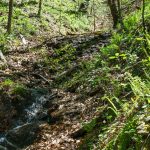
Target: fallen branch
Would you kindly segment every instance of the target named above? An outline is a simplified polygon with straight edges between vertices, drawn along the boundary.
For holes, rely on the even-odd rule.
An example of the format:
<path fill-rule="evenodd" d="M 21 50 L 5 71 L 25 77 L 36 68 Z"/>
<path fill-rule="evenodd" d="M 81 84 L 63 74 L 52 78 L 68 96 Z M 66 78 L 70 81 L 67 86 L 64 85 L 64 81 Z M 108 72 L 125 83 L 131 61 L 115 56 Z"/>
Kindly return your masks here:
<path fill-rule="evenodd" d="M 7 62 L 1 50 L 0 51 L 0 57 L 3 61 L 6 65 L 7 63 Z"/>
<path fill-rule="evenodd" d="M 51 85 L 51 81 L 47 79 L 41 75 L 40 74 L 32 73 L 31 75 L 42 78 L 43 80 L 47 82 L 47 83 Z"/>

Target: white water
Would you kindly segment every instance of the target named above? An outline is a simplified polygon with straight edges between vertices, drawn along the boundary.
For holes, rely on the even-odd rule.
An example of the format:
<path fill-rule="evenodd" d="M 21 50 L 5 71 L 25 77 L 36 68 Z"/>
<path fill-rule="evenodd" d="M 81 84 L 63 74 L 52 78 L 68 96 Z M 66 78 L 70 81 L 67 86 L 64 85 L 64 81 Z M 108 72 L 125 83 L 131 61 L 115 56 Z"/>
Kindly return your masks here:
<path fill-rule="evenodd" d="M 30 122 L 34 121 L 38 119 L 37 116 L 39 112 L 43 112 L 44 110 L 43 104 L 52 96 L 50 95 L 42 95 L 44 96 L 40 96 L 35 99 L 35 102 L 31 103 L 33 104 L 31 105 L 25 109 L 24 109 L 23 113 L 24 112 L 26 116 L 23 116 L 26 118 L 26 122 L 22 122 L 21 119 L 17 120 L 16 119 L 16 124 L 14 125 L 16 125 L 14 129 L 18 128 L 24 124 Z M 5 134 L 0 134 L 0 145 L 6 141 Z"/>
<path fill-rule="evenodd" d="M 36 100 L 32 105 L 25 109 L 26 114 L 27 122 L 30 122 L 35 119 L 36 121 L 38 113 L 43 110 L 43 105 L 48 99 L 48 97 L 46 96 L 41 96 L 40 98 L 36 98 Z"/>

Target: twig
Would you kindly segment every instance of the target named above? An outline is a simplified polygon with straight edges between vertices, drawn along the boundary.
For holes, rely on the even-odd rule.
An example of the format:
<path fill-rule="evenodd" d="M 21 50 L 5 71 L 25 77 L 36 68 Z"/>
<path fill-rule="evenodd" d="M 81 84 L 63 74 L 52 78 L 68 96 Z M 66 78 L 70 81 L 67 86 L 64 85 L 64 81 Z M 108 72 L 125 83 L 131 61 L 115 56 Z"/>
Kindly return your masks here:
<path fill-rule="evenodd" d="M 33 73 L 30 75 L 36 76 L 41 78 L 49 84 L 51 85 L 51 81 L 47 79 L 41 75 L 39 74 Z"/>

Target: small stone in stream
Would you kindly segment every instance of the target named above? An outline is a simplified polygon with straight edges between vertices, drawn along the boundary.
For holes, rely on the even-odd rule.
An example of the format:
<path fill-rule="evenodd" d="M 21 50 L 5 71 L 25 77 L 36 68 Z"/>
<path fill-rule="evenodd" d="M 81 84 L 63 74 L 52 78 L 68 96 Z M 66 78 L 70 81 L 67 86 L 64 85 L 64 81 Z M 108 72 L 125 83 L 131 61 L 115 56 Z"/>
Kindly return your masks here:
<path fill-rule="evenodd" d="M 55 105 L 57 104 L 52 104 L 52 101 L 51 100 L 57 97 L 58 98 L 59 98 L 57 94 L 53 94 L 47 99 L 49 100 L 47 100 L 42 104 L 44 108 L 49 108 L 54 106 Z"/>
<path fill-rule="evenodd" d="M 37 113 L 37 119 L 43 121 L 47 120 L 48 116 L 46 112 L 41 112 L 43 111 Z"/>
<path fill-rule="evenodd" d="M 8 132 L 6 136 L 6 140 L 8 141 L 7 143 L 9 144 L 10 143 L 17 146 L 18 147 L 23 148 L 23 147 L 28 145 L 32 143 L 35 139 L 37 135 L 38 128 L 38 124 L 36 123 L 26 123 L 28 124 L 24 124 L 23 126 L 20 126 L 9 131 Z"/>
<path fill-rule="evenodd" d="M 51 125 L 55 124 L 59 121 L 61 120 L 60 116 L 48 116 L 48 118 L 47 122 Z"/>
<path fill-rule="evenodd" d="M 55 104 L 52 108 L 49 108 L 47 112 L 48 118 L 48 123 L 50 124 L 54 124 L 61 120 L 62 118 L 63 109 L 61 110 L 57 110 L 59 106 L 60 105 Z"/>

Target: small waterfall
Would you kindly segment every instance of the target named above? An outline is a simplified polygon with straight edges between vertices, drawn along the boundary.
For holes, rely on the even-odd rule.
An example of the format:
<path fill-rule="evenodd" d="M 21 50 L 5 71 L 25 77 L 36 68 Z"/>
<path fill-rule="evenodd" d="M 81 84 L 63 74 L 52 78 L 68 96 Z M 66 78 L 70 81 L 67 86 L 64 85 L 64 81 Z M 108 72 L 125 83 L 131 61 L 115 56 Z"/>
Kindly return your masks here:
<path fill-rule="evenodd" d="M 43 104 L 47 102 L 48 96 L 41 96 L 40 98 L 36 98 L 36 100 L 32 105 L 25 109 L 26 114 L 27 122 L 30 122 L 34 120 L 37 120 L 38 118 L 39 113 L 41 112 L 45 113 L 44 112 Z"/>
<path fill-rule="evenodd" d="M 41 92 L 41 88 L 39 92 L 39 90 L 34 89 L 30 92 L 32 92 L 31 97 L 31 103 L 26 106 L 25 107 L 21 112 L 19 115 L 21 117 L 19 117 L 15 120 L 13 124 L 13 128 L 8 131 L 5 133 L 0 133 L 0 148 L 3 147 L 7 147 L 7 145 L 10 146 L 10 144 L 7 138 L 7 133 L 9 133 L 9 131 L 14 131 L 18 129 L 20 129 L 29 124 L 33 125 L 32 124 L 40 122 L 45 117 L 46 119 L 47 115 L 47 109 L 49 109 L 45 107 L 50 101 L 51 100 L 56 97 L 57 94 L 52 94 L 48 92 Z M 13 146 L 13 143 L 12 144 Z"/>

